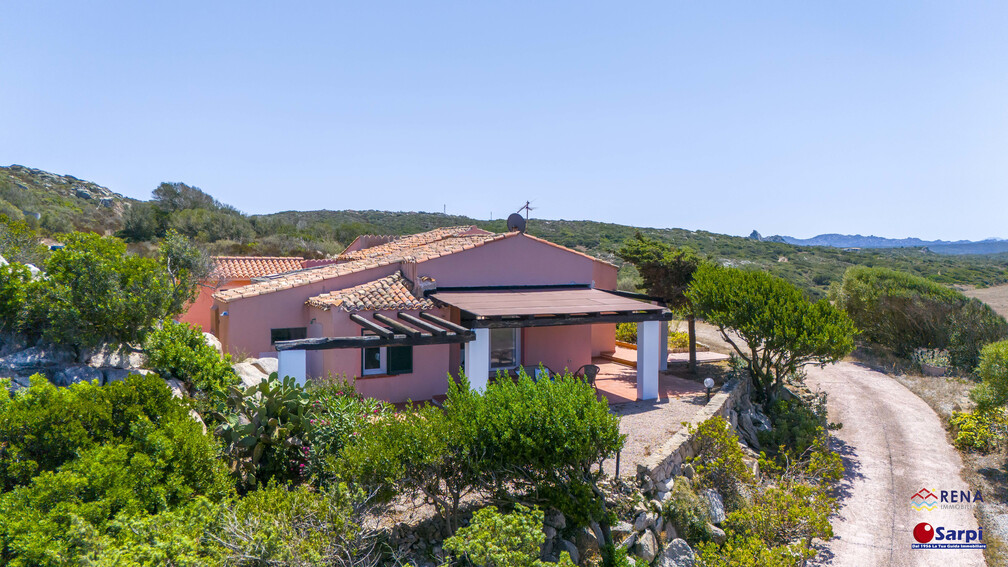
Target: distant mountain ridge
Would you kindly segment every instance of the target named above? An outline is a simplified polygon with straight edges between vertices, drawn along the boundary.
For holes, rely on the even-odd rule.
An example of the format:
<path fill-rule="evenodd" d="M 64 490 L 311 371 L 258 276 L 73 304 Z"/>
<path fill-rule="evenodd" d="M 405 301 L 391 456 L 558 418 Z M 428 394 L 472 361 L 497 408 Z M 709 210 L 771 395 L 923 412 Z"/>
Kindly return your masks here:
<path fill-rule="evenodd" d="M 917 238 L 909 238 L 895 239 L 876 236 L 848 235 L 833 233 L 819 235 L 805 239 L 782 235 L 762 237 L 757 231 L 753 231 L 749 238 L 769 242 L 779 242 L 801 246 L 824 246 L 838 248 L 925 248 L 935 253 L 952 255 L 973 254 L 995 254 L 1008 252 L 1008 239 L 990 238 L 979 241 L 960 240 L 954 241 L 934 240 L 928 241 Z"/>

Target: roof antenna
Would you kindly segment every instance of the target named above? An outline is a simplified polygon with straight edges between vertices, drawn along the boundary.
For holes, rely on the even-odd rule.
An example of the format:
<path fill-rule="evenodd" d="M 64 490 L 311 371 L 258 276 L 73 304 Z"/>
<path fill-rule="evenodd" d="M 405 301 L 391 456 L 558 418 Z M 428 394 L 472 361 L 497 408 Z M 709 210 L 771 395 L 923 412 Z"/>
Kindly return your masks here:
<path fill-rule="evenodd" d="M 507 227 L 509 232 L 517 231 L 518 232 L 524 233 L 527 225 L 529 211 L 536 209 L 530 206 L 530 201 L 526 201 L 525 205 L 519 209 L 517 213 L 512 213 L 507 220 Z M 520 214 L 523 209 L 525 212 L 525 218 Z"/>

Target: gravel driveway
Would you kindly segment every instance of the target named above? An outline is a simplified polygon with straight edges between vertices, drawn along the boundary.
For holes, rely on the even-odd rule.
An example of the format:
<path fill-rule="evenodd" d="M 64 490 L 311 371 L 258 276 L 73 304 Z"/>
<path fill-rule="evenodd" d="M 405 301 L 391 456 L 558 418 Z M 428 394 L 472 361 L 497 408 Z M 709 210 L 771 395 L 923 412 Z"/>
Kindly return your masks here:
<path fill-rule="evenodd" d="M 959 455 L 949 444 L 939 418 L 924 401 L 889 376 L 853 363 L 842 362 L 822 369 L 809 367 L 807 383 L 810 388 L 827 392 L 829 420 L 843 422 L 843 428 L 835 432 L 835 439 L 847 470 L 840 489 L 841 507 L 833 524 L 835 537 L 825 544 L 813 565 L 848 566 L 932 566 L 950 567 L 986 565 L 981 551 L 945 549 L 913 550 L 913 528 L 923 521 L 936 528 L 978 529 L 972 509 L 919 511 L 910 506 L 910 498 L 921 489 L 957 491 L 969 488 L 959 475 L 962 465 Z"/>

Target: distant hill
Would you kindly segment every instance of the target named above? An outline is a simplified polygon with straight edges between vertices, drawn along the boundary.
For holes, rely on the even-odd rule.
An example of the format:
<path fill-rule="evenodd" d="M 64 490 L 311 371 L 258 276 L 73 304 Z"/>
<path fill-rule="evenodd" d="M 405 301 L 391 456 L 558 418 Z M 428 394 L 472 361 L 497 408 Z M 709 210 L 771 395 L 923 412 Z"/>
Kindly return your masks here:
<path fill-rule="evenodd" d="M 136 201 L 91 182 L 20 166 L 0 167 L 0 214 L 25 219 L 45 236 L 74 229 L 114 233 L 130 241 L 133 251 L 150 254 L 166 231 L 174 228 L 216 255 L 291 255 L 315 258 L 335 255 L 361 234 L 409 234 L 441 227 L 473 224 L 495 232 L 506 231 L 505 219 L 491 221 L 441 213 L 343 210 L 288 211 L 261 215 L 246 215 L 193 186 L 182 183 L 163 183 L 152 191 L 151 201 Z M 648 228 L 584 220 L 529 219 L 528 233 L 609 261 L 619 266 L 619 288 L 632 291 L 641 281 L 633 266 L 625 265 L 616 253 L 624 242 L 638 234 L 676 246 L 687 246 L 718 263 L 770 272 L 795 283 L 814 297 L 825 297 L 831 284 L 840 280 L 848 267 L 856 265 L 884 266 L 920 275 L 941 283 L 981 287 L 1008 283 L 1008 255 L 951 255 L 935 253 L 922 241 L 902 247 L 873 247 L 863 244 L 876 237 L 847 237 L 860 240 L 825 239 L 820 244 L 777 236 L 762 238 L 756 230 L 748 237 L 672 228 Z M 978 243 L 944 243 L 940 246 L 966 246 Z"/>
<path fill-rule="evenodd" d="M 114 192 L 103 186 L 68 175 L 60 175 L 18 165 L 0 168 L 0 213 L 16 220 L 26 219 L 39 226 L 46 232 L 55 233 L 73 230 L 84 230 L 102 233 L 110 233 L 122 228 L 123 216 L 128 205 L 136 201 Z"/>
<path fill-rule="evenodd" d="M 996 254 L 1008 252 L 1008 240 L 994 238 L 977 241 L 962 240 L 958 241 L 946 241 L 940 240 L 928 241 L 917 238 L 894 239 L 875 236 L 850 235 L 836 234 L 823 234 L 805 239 L 779 235 L 760 238 L 758 232 L 754 231 L 750 237 L 773 242 L 781 242 L 801 246 L 824 246 L 840 248 L 925 248 L 936 253 L 954 255 L 977 254 Z"/>

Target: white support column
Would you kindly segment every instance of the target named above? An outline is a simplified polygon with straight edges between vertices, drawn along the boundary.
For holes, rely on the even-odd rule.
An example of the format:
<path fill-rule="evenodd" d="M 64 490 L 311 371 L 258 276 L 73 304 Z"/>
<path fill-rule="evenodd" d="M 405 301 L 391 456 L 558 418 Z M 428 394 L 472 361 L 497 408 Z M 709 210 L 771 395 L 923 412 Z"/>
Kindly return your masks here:
<path fill-rule="evenodd" d="M 476 338 L 466 344 L 465 359 L 465 373 L 473 390 L 482 391 L 487 387 L 490 370 L 490 330 L 486 328 L 476 328 L 474 331 Z"/>
<path fill-rule="evenodd" d="M 637 400 L 653 400 L 658 398 L 658 372 L 660 351 L 659 347 L 660 329 L 660 321 L 645 321 L 637 323 Z"/>
<path fill-rule="evenodd" d="M 666 372 L 668 369 L 668 364 L 669 350 L 668 345 L 669 329 L 669 325 L 668 321 L 660 321 L 659 356 L 659 372 Z"/>
<path fill-rule="evenodd" d="M 278 352 L 278 376 L 281 380 L 287 376 L 294 378 L 299 385 L 304 385 L 306 380 L 307 368 L 307 359 L 305 350 L 283 350 Z"/>

